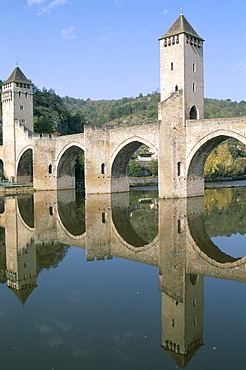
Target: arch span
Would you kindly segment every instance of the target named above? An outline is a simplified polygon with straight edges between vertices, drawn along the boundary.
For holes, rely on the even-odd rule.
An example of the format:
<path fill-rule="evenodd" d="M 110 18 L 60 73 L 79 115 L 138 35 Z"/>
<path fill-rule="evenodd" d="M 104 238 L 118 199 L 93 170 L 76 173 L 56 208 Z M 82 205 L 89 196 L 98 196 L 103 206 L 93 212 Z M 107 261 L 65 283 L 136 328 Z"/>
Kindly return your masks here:
<path fill-rule="evenodd" d="M 120 189 L 120 191 L 129 191 L 128 172 L 128 165 L 131 158 L 134 153 L 137 149 L 143 145 L 145 145 L 153 150 L 157 153 L 158 151 L 155 145 L 140 137 L 132 137 L 125 141 L 119 146 L 117 148 L 114 152 L 112 157 L 111 176 L 112 178 L 111 191 L 115 193 L 115 189 Z"/>
<path fill-rule="evenodd" d="M 220 130 L 210 134 L 204 137 L 193 147 L 188 156 L 188 161 L 187 184 L 187 192 L 188 196 L 192 196 L 194 189 L 194 181 L 197 182 L 197 189 L 199 186 L 200 190 L 199 195 L 204 193 L 204 168 L 205 162 L 207 158 L 214 148 L 215 148 L 224 141 L 230 138 L 234 138 L 240 141 L 246 145 L 246 142 L 244 137 L 233 132 L 224 130 Z"/>
<path fill-rule="evenodd" d="M 18 161 L 17 170 L 17 183 L 20 184 L 32 183 L 33 181 L 33 151 L 31 148 L 27 148 L 29 149 L 24 150 L 22 154 L 20 156 Z"/>
<path fill-rule="evenodd" d="M 75 183 L 76 179 L 76 174 L 83 182 L 84 176 L 83 167 L 80 162 L 76 162 L 78 158 L 84 154 L 84 150 L 79 146 L 76 143 L 65 148 L 63 152 L 60 155 L 58 159 L 57 174 L 57 189 L 74 189 L 76 185 Z"/>

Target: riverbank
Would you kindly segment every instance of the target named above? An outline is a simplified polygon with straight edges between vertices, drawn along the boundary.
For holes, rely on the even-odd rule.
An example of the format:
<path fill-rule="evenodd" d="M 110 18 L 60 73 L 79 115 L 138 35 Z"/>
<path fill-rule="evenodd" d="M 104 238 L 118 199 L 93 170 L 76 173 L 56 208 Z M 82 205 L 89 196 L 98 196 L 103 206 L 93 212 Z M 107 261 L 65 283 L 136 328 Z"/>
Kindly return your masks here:
<path fill-rule="evenodd" d="M 233 178 L 231 177 L 223 178 L 218 178 L 210 180 L 205 180 L 205 189 L 210 189 L 222 187 L 240 187 L 238 186 L 245 187 L 246 185 L 246 177 L 244 176 L 242 177 Z M 135 187 L 139 187 L 154 186 L 158 187 L 158 177 L 130 177 L 129 180 L 129 185 L 131 188 Z"/>

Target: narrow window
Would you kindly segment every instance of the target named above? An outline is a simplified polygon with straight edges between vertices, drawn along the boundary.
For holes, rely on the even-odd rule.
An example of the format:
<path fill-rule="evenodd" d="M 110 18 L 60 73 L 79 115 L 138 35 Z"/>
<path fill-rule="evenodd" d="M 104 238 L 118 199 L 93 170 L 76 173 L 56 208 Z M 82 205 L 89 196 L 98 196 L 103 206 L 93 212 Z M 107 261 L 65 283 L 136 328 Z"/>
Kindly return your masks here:
<path fill-rule="evenodd" d="M 196 89 L 196 85 L 197 84 L 193 83 L 193 90 L 195 93 Z"/>
<path fill-rule="evenodd" d="M 103 162 L 101 165 L 101 174 L 105 174 L 105 165 Z"/>
<path fill-rule="evenodd" d="M 175 321 L 176 320 L 172 319 L 172 327 L 175 327 Z"/>
<path fill-rule="evenodd" d="M 24 110 L 24 106 L 22 105 L 20 105 L 20 110 Z"/>
<path fill-rule="evenodd" d="M 106 223 L 106 215 L 104 211 L 102 214 L 102 223 Z"/>
<path fill-rule="evenodd" d="M 178 90 L 178 86 L 176 84 L 175 88 L 175 92 L 179 91 Z"/>
<path fill-rule="evenodd" d="M 52 165 L 50 164 L 48 168 L 48 173 L 51 174 L 52 174 Z"/>
<path fill-rule="evenodd" d="M 171 71 L 173 71 L 173 62 L 171 62 Z"/>
<path fill-rule="evenodd" d="M 193 307 L 197 306 L 196 305 L 196 299 L 193 299 Z"/>
<path fill-rule="evenodd" d="M 21 92 L 20 90 L 18 94 L 19 96 L 20 98 L 21 96 Z"/>
<path fill-rule="evenodd" d="M 196 64 L 194 62 L 192 68 L 194 73 L 196 70 Z"/>
<path fill-rule="evenodd" d="M 176 42 L 178 45 L 179 41 L 179 35 L 177 35 L 176 38 Z"/>
<path fill-rule="evenodd" d="M 177 165 L 177 171 L 179 177 L 181 174 L 181 162 L 178 162 Z"/>
<path fill-rule="evenodd" d="M 24 264 L 24 268 L 27 268 L 28 265 L 25 261 Z"/>
<path fill-rule="evenodd" d="M 181 220 L 179 218 L 178 223 L 178 233 L 181 234 L 182 232 L 181 224 Z"/>
<path fill-rule="evenodd" d="M 197 321 L 196 317 L 194 317 L 193 320 L 193 325 L 196 325 Z"/>
<path fill-rule="evenodd" d="M 27 98 L 27 92 L 25 92 L 25 98 Z"/>
<path fill-rule="evenodd" d="M 53 207 L 51 206 L 50 205 L 49 210 L 50 216 L 54 215 L 53 214 Z"/>

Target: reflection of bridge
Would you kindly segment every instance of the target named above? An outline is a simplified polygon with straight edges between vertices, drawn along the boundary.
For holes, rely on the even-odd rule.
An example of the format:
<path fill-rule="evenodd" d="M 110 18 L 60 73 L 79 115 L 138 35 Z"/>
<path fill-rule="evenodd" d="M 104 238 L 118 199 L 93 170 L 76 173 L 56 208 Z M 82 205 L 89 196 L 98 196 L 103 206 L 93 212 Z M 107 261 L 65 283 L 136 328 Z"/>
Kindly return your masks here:
<path fill-rule="evenodd" d="M 3 85 L 2 101 L 3 109 L 3 144 L 0 148 L 0 164 L 5 177 L 20 183 L 32 182 L 35 190 L 73 189 L 75 185 L 75 176 L 74 165 L 76 157 L 84 152 L 85 160 L 85 181 L 87 194 L 128 191 L 128 182 L 127 169 L 129 160 L 138 147 L 145 144 L 158 154 L 159 172 L 159 198 L 172 198 L 203 195 L 204 190 L 203 177 L 203 166 L 208 155 L 218 144 L 230 137 L 236 138 L 246 144 L 246 117 L 208 120 L 203 120 L 203 40 L 190 25 L 184 16 L 180 15 L 164 36 L 160 38 L 161 66 L 161 101 L 159 107 L 159 121 L 155 124 L 117 128 L 107 128 L 85 127 L 84 133 L 60 137 L 33 134 L 32 93 L 32 86 L 18 66 Z"/>
<path fill-rule="evenodd" d="M 203 276 L 246 282 L 246 257 L 237 259 L 223 253 L 211 242 L 206 233 L 203 223 L 203 198 L 168 200 L 161 200 L 159 206 L 159 231 L 153 241 L 148 244 L 138 235 L 127 218 L 129 203 L 128 193 L 118 194 L 91 195 L 87 197 L 85 205 L 85 214 L 83 210 L 83 202 L 80 206 L 80 212 L 76 209 L 75 194 L 69 190 L 61 192 L 38 192 L 31 196 L 14 197 L 5 198 L 0 217 L 0 226 L 5 229 L 5 239 L 6 271 L 1 271 L 1 277 L 5 272 L 8 285 L 23 303 L 28 297 L 36 286 L 37 269 L 36 264 L 36 247 L 48 244 L 52 250 L 52 245 L 60 244 L 72 245 L 86 249 L 86 257 L 88 261 L 118 257 L 152 265 L 159 267 L 160 289 L 162 296 L 162 321 L 163 331 L 162 344 L 180 366 L 184 366 L 189 360 L 202 343 L 203 319 Z M 133 240 L 132 244 L 129 238 L 125 239 L 126 226 Z M 118 217 L 123 221 L 118 223 Z"/>

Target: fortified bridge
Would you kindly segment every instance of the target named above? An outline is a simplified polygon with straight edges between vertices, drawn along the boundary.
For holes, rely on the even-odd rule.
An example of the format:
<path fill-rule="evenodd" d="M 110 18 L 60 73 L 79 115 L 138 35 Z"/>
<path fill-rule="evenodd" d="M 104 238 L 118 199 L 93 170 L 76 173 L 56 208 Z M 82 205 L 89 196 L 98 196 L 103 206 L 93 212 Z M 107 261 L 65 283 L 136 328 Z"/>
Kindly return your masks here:
<path fill-rule="evenodd" d="M 127 169 L 130 158 L 143 143 L 156 153 L 158 158 L 158 167 L 159 194 L 160 198 L 180 198 L 204 195 L 204 164 L 207 157 L 216 146 L 228 138 L 236 138 L 246 145 L 246 117 L 203 120 L 204 102 L 203 56 L 203 40 L 196 32 L 182 14 L 181 14 L 170 28 L 160 39 L 160 59 L 161 97 L 158 120 L 155 124 L 116 128 L 86 126 L 83 134 L 60 136 L 33 134 L 33 101 L 32 84 L 17 66 L 2 87 L 3 131 L 3 143 L 0 147 L 0 166 L 5 177 L 14 183 L 32 183 L 35 190 L 73 189 L 75 185 L 75 159 L 84 152 L 85 170 L 85 190 L 87 194 L 125 192 L 129 189 Z"/>

